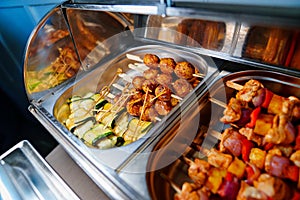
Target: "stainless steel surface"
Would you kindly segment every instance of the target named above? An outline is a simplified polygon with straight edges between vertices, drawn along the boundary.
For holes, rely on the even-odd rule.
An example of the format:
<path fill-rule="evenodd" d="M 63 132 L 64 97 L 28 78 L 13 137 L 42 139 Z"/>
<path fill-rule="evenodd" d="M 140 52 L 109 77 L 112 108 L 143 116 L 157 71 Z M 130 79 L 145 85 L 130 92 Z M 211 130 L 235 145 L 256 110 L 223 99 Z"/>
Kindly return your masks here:
<path fill-rule="evenodd" d="M 102 4 L 92 4 L 94 3 L 88 4 L 90 3 L 84 4 L 71 4 L 67 2 L 68 3 L 63 4 L 62 7 L 69 8 L 73 8 L 87 10 L 109 11 L 112 12 L 121 12 L 139 14 L 151 15 L 152 14 L 157 15 L 164 14 L 165 10 L 164 9 L 164 5 L 156 5 L 158 4 L 152 5 L 144 5 L 136 4 L 134 5 L 130 4 L 116 5 L 106 4 L 108 5 Z"/>
<path fill-rule="evenodd" d="M 98 68 L 91 73 L 89 73 L 75 84 L 64 91 L 55 94 L 41 103 L 40 107 L 44 108 L 48 115 L 52 116 L 53 123 L 60 123 L 55 118 L 57 111 L 68 98 L 74 95 L 81 95 L 90 92 L 96 92 L 111 81 L 118 68 L 122 68 L 124 72 L 133 71 L 128 68 L 128 64 L 133 62 L 125 57 L 125 54 L 128 53 L 140 56 L 146 53 L 152 52 L 162 57 L 169 56 L 179 61 L 183 59 L 188 61 L 198 68 L 200 72 L 206 75 L 206 76 L 195 89 L 194 91 L 200 89 L 201 86 L 208 81 L 211 75 L 216 72 L 216 67 L 212 65 L 211 61 L 207 60 L 207 61 L 202 57 L 195 54 L 184 51 L 174 49 L 161 46 L 151 45 L 147 46 L 142 46 L 134 48 L 131 48 L 121 54 L 113 60 L 105 65 Z M 143 138 L 129 145 L 119 148 L 115 148 L 107 150 L 100 150 L 92 148 L 89 148 L 85 145 L 64 127 L 60 124 L 57 128 L 64 132 L 63 136 L 73 140 L 75 147 L 82 147 L 81 151 L 85 154 L 93 155 L 98 161 L 98 162 L 115 169 L 120 165 L 144 142 L 150 137 L 157 128 L 155 127 L 151 129 L 149 133 Z M 157 127 L 164 126 L 163 121 L 157 124 Z M 117 93 L 120 91 L 112 88 L 112 93 Z M 122 79 L 120 79 L 115 82 L 123 83 Z M 189 95 L 192 96 L 193 92 Z M 172 115 L 171 111 L 170 115 Z"/>
<path fill-rule="evenodd" d="M 70 156 L 84 171 L 97 185 L 100 188 L 104 191 L 109 198 L 114 199 L 132 199 L 140 197 L 136 192 L 129 187 L 113 171 L 105 166 L 100 164 L 96 164 L 98 161 L 90 155 L 83 155 L 84 151 L 85 145 L 81 143 L 75 143 L 71 138 L 71 133 L 68 138 L 64 135 L 65 133 L 61 124 L 59 123 L 53 123 L 54 119 L 52 115 L 46 113 L 45 109 L 38 108 L 38 106 L 31 105 L 29 108 L 30 112 L 38 119 L 43 126 L 47 129 Z"/>
<path fill-rule="evenodd" d="M 294 77 L 288 77 L 284 73 L 294 74 L 293 70 L 267 64 L 258 61 L 243 59 L 241 54 L 249 26 L 263 21 L 264 24 L 287 25 L 299 28 L 298 19 L 287 18 L 275 16 L 257 16 L 253 14 L 228 13 L 199 7 L 173 7 L 165 5 L 165 1 L 160 1 L 160 4 L 152 3 L 145 5 L 139 1 L 136 5 L 112 5 L 112 2 L 94 1 L 90 2 L 78 0 L 73 3 L 67 2 L 62 4 L 58 9 L 67 10 L 68 24 L 72 34 L 80 36 L 79 31 L 80 27 L 73 21 L 74 13 L 87 18 L 83 24 L 91 28 L 99 27 L 99 23 L 94 23 L 94 18 L 90 20 L 89 16 L 109 15 L 125 27 L 127 24 L 130 30 L 111 37 L 104 41 L 98 41 L 96 47 L 88 53 L 86 59 L 79 51 L 80 40 L 76 41 L 76 53 L 80 56 L 83 72 L 58 87 L 35 94 L 28 94 L 32 101 L 29 109 L 32 113 L 50 132 L 72 158 L 98 186 L 112 199 L 138 199 L 173 198 L 173 190 L 160 176 L 160 171 L 166 172 L 179 183 L 183 181 L 181 177 L 187 178 L 185 172 L 182 176 L 182 170 L 186 168 L 177 160 L 180 156 L 189 153 L 189 146 L 195 139 L 199 142 L 203 142 L 210 147 L 216 143 L 213 137 L 202 137 L 203 133 L 215 129 L 220 130 L 224 128 L 217 119 L 221 114 L 223 109 L 217 106 L 212 106 L 207 97 L 213 96 L 226 103 L 232 91 L 224 90 L 223 80 L 231 79 L 237 81 L 243 81 L 251 77 L 260 79 L 270 86 L 275 82 L 277 87 L 288 82 L 293 94 L 299 97 L 299 80 Z M 119 148 L 104 150 L 90 148 L 85 145 L 62 125 L 56 118 L 57 109 L 72 95 L 83 94 L 88 91 L 97 91 L 111 80 L 118 67 L 120 67 L 126 72 L 129 61 L 125 59 L 125 53 L 131 53 L 141 56 L 146 52 L 156 53 L 163 56 L 172 56 L 180 59 L 187 58 L 206 75 L 204 79 L 182 103 L 178 108 L 174 110 L 151 130 L 145 137 L 129 145 Z M 178 45 L 174 44 L 173 33 L 166 29 L 173 29 L 173 22 L 164 21 L 161 19 L 177 19 L 186 17 L 225 22 L 226 32 L 223 48 L 219 51 Z M 264 71 L 249 71 L 231 74 L 227 77 L 228 72 L 219 73 L 217 68 L 209 56 L 248 65 L 281 72 L 279 80 L 276 73 Z M 124 17 L 128 13 L 133 15 L 131 23 L 123 23 Z M 216 75 L 219 78 L 225 75 L 225 79 L 215 80 Z M 40 28 L 40 24 L 33 33 L 34 36 Z M 105 25 L 102 30 L 110 29 Z M 237 64 L 236 72 L 240 70 Z M 157 45 L 144 45 L 146 44 L 159 44 Z M 295 75 L 300 75 L 296 70 Z M 150 22 L 153 17 L 154 23 Z M 25 60 L 29 57 L 27 53 Z M 295 80 L 294 84 L 289 83 Z"/>
<path fill-rule="evenodd" d="M 259 80 L 264 86 L 273 92 L 287 97 L 291 95 L 300 98 L 300 79 L 295 77 L 285 75 L 280 73 L 276 73 L 262 70 L 248 70 L 240 72 L 231 73 L 217 79 L 199 99 L 198 104 L 195 104 L 187 113 L 186 118 L 181 119 L 181 124 L 176 124 L 171 130 L 167 132 L 163 138 L 154 145 L 153 152 L 159 152 L 150 156 L 148 160 L 147 167 L 146 182 L 149 194 L 151 199 L 173 199 L 176 192 L 162 174 L 166 175 L 176 185 L 180 187 L 186 181 L 191 181 L 187 172 L 188 165 L 184 162 L 183 157 L 186 157 L 192 160 L 197 157 L 201 159 L 205 157 L 193 145 L 198 145 L 204 148 L 209 149 L 214 147 L 219 143 L 217 138 L 214 135 L 214 131 L 221 132 L 228 126 L 223 124 L 219 120 L 223 114 L 224 108 L 209 101 L 209 98 L 214 98 L 226 103 L 235 94 L 235 90 L 225 86 L 225 82 L 229 80 L 237 83 L 242 84 L 251 79 Z M 188 121 L 194 121 L 193 126 L 197 129 L 196 134 L 187 136 L 186 132 L 190 132 L 192 126 Z"/>
<path fill-rule="evenodd" d="M 129 71 L 127 65 L 133 61 L 126 59 L 125 53 L 128 53 L 140 56 L 151 52 L 163 57 L 173 57 L 176 61 L 186 60 L 192 63 L 201 73 L 205 74 L 205 78 L 200 83 L 194 90 L 195 92 L 201 89 L 204 85 L 209 83 L 210 79 L 213 74 L 217 73 L 217 69 L 213 62 L 210 58 L 204 57 L 187 51 L 155 45 L 146 45 L 144 46 L 138 46 L 134 48 L 129 48 L 104 65 L 99 67 L 88 73 L 74 84 L 63 90 L 59 91 L 43 101 L 31 107 L 31 111 L 41 122 L 67 151 L 71 156 L 87 173 L 99 185 L 103 185 L 104 179 L 99 179 L 99 176 L 108 176 L 108 179 L 119 187 L 126 187 L 122 180 L 116 176 L 116 172 L 129 158 L 132 159 L 143 143 L 146 143 L 154 139 L 162 129 L 166 128 L 169 119 L 176 110 L 181 111 L 181 107 L 174 108 L 169 115 L 150 130 L 148 134 L 143 138 L 131 144 L 122 147 L 103 150 L 96 149 L 88 147 L 71 133 L 55 118 L 57 110 L 70 96 L 78 94 L 83 94 L 89 91 L 97 91 L 112 80 L 117 68 L 122 68 L 124 72 Z M 195 94 L 193 92 L 184 99 L 193 99 Z M 125 191 L 129 190 L 126 194 L 131 195 L 135 195 L 128 187 Z M 186 101 L 182 101 L 182 105 Z M 107 191 L 112 193 L 112 190 Z"/>
<path fill-rule="evenodd" d="M 1 198 L 5 199 L 79 199 L 78 197 L 68 186 L 56 173 L 40 155 L 35 150 L 28 141 L 21 141 L 16 145 L 6 152 L 0 156 L 1 162 L 0 168 L 1 178 L 0 186 L 1 192 Z"/>
<path fill-rule="evenodd" d="M 72 158 L 66 153 L 61 145 L 57 145 L 45 158 L 45 159 L 49 164 L 56 172 L 69 186 L 78 196 L 80 199 L 84 200 L 95 199 L 108 200 L 110 199 L 88 176 Z"/>

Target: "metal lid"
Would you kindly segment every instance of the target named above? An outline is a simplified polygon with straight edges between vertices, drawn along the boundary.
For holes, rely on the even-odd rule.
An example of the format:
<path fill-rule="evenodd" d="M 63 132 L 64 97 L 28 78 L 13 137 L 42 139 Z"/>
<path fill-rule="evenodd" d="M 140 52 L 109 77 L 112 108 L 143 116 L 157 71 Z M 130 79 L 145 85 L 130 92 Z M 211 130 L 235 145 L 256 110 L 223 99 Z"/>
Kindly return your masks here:
<path fill-rule="evenodd" d="M 59 176 L 55 172 L 37 152 L 31 145 L 28 141 L 25 140 L 20 142 L 2 155 L 0 157 L 0 199 L 11 199 L 13 200 L 24 199 L 80 199 Z"/>
<path fill-rule="evenodd" d="M 110 44 L 105 43 L 105 40 L 125 30 L 129 25 L 125 18 L 117 13 L 111 13 L 103 11 L 97 11 L 69 8 L 63 8 L 59 6 L 52 10 L 44 17 L 33 31 L 27 44 L 24 61 L 24 77 L 25 87 L 29 100 L 37 100 L 54 91 L 63 86 L 63 84 L 75 78 L 78 74 L 91 68 L 111 52 L 112 48 Z"/>

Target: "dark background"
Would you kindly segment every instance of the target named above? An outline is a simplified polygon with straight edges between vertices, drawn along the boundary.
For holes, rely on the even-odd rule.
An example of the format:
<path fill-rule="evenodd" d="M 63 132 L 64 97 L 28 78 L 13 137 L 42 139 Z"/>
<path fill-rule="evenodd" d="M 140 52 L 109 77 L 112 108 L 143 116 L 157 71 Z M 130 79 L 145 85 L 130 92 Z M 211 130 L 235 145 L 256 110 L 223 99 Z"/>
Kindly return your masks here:
<path fill-rule="evenodd" d="M 0 155 L 16 144 L 20 141 L 24 140 L 28 140 L 39 153 L 44 157 L 57 145 L 56 141 L 52 136 L 38 121 L 29 111 L 20 109 L 15 102 L 15 100 L 11 99 L 0 87 L 0 108 L 1 112 L 0 119 Z M 19 101 L 25 101 L 27 100 L 21 99 Z"/>
<path fill-rule="evenodd" d="M 29 102 L 24 88 L 23 71 L 24 55 L 26 48 L 27 42 L 32 32 L 44 16 L 51 10 L 64 1 L 62 0 L 45 0 L 41 1 L 33 0 L 8 0 L 0 1 L 0 98 L 0 127 L 0 155 L 22 140 L 28 140 L 33 146 L 42 156 L 45 156 L 58 144 L 52 136 L 37 120 L 28 110 Z"/>

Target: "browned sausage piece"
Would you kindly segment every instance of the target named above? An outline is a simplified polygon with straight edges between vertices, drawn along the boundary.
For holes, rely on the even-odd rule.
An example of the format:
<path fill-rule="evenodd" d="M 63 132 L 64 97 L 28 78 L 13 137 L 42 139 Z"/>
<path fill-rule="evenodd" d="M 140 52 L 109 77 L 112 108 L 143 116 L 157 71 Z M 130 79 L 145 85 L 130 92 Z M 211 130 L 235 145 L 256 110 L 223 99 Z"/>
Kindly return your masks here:
<path fill-rule="evenodd" d="M 134 100 L 141 99 L 142 99 L 143 94 L 144 94 L 142 90 L 139 90 L 134 88 L 130 90 L 130 95 L 131 93 L 130 99 L 136 99 Z"/>
<path fill-rule="evenodd" d="M 162 85 L 158 85 L 160 86 L 156 87 L 155 91 L 155 95 L 157 98 L 158 99 L 164 101 L 170 101 L 171 99 L 171 90 L 169 88 Z"/>
<path fill-rule="evenodd" d="M 157 84 L 155 80 L 151 79 L 146 79 L 143 84 L 142 87 L 143 91 L 146 92 L 154 93 L 154 91 L 157 86 Z"/>
<path fill-rule="evenodd" d="M 176 64 L 175 60 L 171 58 L 163 58 L 160 60 L 159 67 L 160 65 L 160 70 L 164 73 L 168 74 L 172 74 L 175 68 Z"/>
<path fill-rule="evenodd" d="M 133 99 L 129 101 L 126 106 L 127 111 L 130 115 L 135 116 L 139 116 L 140 114 L 140 108 L 142 105 L 141 101 L 136 102 L 136 101 L 137 100 Z"/>
<path fill-rule="evenodd" d="M 193 89 L 191 85 L 187 80 L 183 79 L 179 79 L 177 80 L 173 83 L 173 87 L 175 91 L 176 94 L 181 97 L 184 97 Z"/>
<path fill-rule="evenodd" d="M 132 80 L 133 87 L 136 89 L 141 90 L 142 90 L 142 86 L 145 80 L 146 79 L 142 76 L 135 76 Z"/>
<path fill-rule="evenodd" d="M 148 107 L 144 109 L 144 111 L 143 115 L 141 114 L 141 120 L 146 121 L 150 121 L 154 122 L 158 121 L 156 119 L 157 116 L 158 118 L 158 114 L 154 107 Z M 143 113 L 142 112 L 142 106 L 140 109 L 140 113 Z"/>
<path fill-rule="evenodd" d="M 148 69 L 143 72 L 143 76 L 147 79 L 155 79 L 155 78 L 159 72 L 159 70 L 150 68 L 151 69 Z"/>
<path fill-rule="evenodd" d="M 191 63 L 184 61 L 182 62 L 178 62 L 176 66 L 174 71 L 176 75 L 180 78 L 187 79 L 193 78 L 193 74 L 195 73 L 195 68 Z"/>
<path fill-rule="evenodd" d="M 165 116 L 166 115 L 171 111 L 172 107 L 170 102 L 169 101 L 165 101 L 157 100 L 155 103 L 155 109 L 159 115 Z"/>
<path fill-rule="evenodd" d="M 146 107 L 152 107 L 150 106 L 154 105 L 155 101 L 155 96 L 151 94 L 147 94 L 147 97 L 146 94 L 143 94 L 142 99 L 143 105 Z"/>
<path fill-rule="evenodd" d="M 163 74 L 158 74 L 156 78 L 156 81 L 160 84 L 167 87 L 170 86 L 171 86 L 172 82 L 172 78 L 173 79 L 171 75 L 162 73 Z"/>
<path fill-rule="evenodd" d="M 159 63 L 160 61 L 159 57 L 153 54 L 146 54 L 143 59 L 144 64 L 151 68 L 158 68 Z"/>

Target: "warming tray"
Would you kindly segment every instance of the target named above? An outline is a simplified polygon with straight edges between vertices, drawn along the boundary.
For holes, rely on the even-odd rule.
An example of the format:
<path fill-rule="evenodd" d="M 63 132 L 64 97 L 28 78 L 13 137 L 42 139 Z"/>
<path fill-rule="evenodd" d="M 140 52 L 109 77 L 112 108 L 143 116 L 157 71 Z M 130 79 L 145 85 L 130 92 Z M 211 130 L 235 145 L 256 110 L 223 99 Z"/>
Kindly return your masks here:
<path fill-rule="evenodd" d="M 194 160 L 194 158 L 206 159 L 206 157 L 199 149 L 204 148 L 209 149 L 218 147 L 219 141 L 216 137 L 230 126 L 219 121 L 223 114 L 224 108 L 211 102 L 210 98 L 216 99 L 227 104 L 230 98 L 236 94 L 235 90 L 225 86 L 226 81 L 232 81 L 242 85 L 251 78 L 259 81 L 267 88 L 276 94 L 287 97 L 291 96 L 300 97 L 300 79 L 296 77 L 286 75 L 279 73 L 260 70 L 248 70 L 225 75 L 212 84 L 204 94 L 200 97 L 197 105 L 193 106 L 186 118 L 181 119 L 182 124 L 177 124 L 169 131 L 165 135 L 154 147 L 152 151 L 157 153 L 150 155 L 147 166 L 147 171 L 146 180 L 149 194 L 151 199 L 174 199 L 176 187 L 180 190 L 184 182 L 191 182 L 187 172 L 188 168 L 187 159 Z M 190 121 L 194 122 L 194 134 L 185 134 L 191 130 L 191 126 L 186 125 Z"/>
<path fill-rule="evenodd" d="M 105 178 L 100 179 L 99 177 L 108 175 L 110 181 L 123 189 L 117 188 L 118 192 L 125 191 L 126 195 L 133 196 L 139 195 L 134 193 L 118 175 L 118 173 L 128 161 L 135 157 L 136 153 L 138 153 L 144 144 L 150 142 L 158 136 L 162 130 L 166 128 L 171 121 L 179 115 L 196 95 L 204 89 L 218 72 L 218 70 L 211 58 L 203 56 L 184 50 L 172 48 L 167 46 L 155 45 L 143 45 L 139 44 L 135 47 L 130 47 L 125 51 L 114 53 L 115 57 L 104 64 L 95 68 L 77 79 L 75 83 L 66 88 L 53 92 L 50 96 L 39 102 L 33 102 L 29 109 L 51 133 L 71 156 L 104 191 L 110 188 L 104 186 Z M 178 61 L 185 60 L 193 64 L 201 73 L 205 75 L 198 85 L 175 107 L 171 111 L 167 116 L 163 118 L 152 127 L 148 133 L 140 139 L 128 145 L 120 147 L 101 150 L 87 146 L 73 134 L 56 118 L 58 110 L 71 96 L 85 94 L 88 92 L 98 92 L 112 80 L 118 68 L 121 68 L 123 72 L 133 73 L 129 69 L 127 65 L 133 61 L 126 58 L 126 54 L 131 54 L 141 57 L 147 53 L 154 53 L 161 57 L 171 57 Z M 121 85 L 124 81 L 120 78 L 115 81 Z M 112 88 L 111 93 L 118 91 Z M 109 189 L 108 193 L 112 193 Z M 111 194 L 114 199 L 114 194 Z"/>
<path fill-rule="evenodd" d="M 69 187 L 56 173 L 48 164 L 38 153 L 32 146 L 28 141 L 25 140 L 20 142 L 13 147 L 9 150 L 0 156 L 0 171 L 1 177 L 0 188 L 0 199 L 12 199 L 14 200 L 21 199 L 80 199 Z"/>
<path fill-rule="evenodd" d="M 263 70 L 247 70 L 245 71 L 231 73 L 227 71 L 223 71 L 207 88 L 203 93 L 198 96 L 199 98 L 189 105 L 192 105 L 176 119 L 161 133 L 161 137 L 146 145 L 142 151 L 121 170 L 120 175 L 132 187 L 147 199 L 173 199 L 176 192 L 170 184 L 174 184 L 180 188 L 185 181 L 191 181 L 187 174 L 188 166 L 184 160 L 186 157 L 192 160 L 196 157 L 201 158 L 205 158 L 204 154 L 199 153 L 196 148 L 203 148 L 210 149 L 217 146 L 219 140 L 215 138 L 225 129 L 230 126 L 219 121 L 223 115 L 224 107 L 210 101 L 210 97 L 226 104 L 236 91 L 225 86 L 225 82 L 229 80 L 242 84 L 252 78 L 258 80 L 275 93 L 284 96 L 292 96 L 300 97 L 300 79 L 292 76 L 285 75 L 281 73 L 271 72 Z M 139 164 L 145 160 L 148 160 L 143 165 Z"/>

